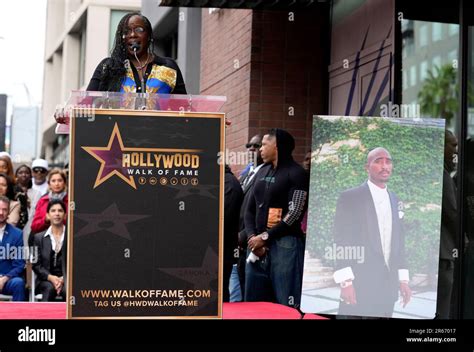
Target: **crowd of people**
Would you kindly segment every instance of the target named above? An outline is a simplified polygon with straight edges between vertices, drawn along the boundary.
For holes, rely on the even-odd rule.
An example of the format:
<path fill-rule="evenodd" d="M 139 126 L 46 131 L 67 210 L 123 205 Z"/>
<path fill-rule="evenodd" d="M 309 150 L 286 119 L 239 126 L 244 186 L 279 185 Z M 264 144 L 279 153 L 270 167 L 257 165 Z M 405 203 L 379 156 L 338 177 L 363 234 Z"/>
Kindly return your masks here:
<path fill-rule="evenodd" d="M 264 301 L 273 302 L 297 308 L 300 306 L 303 272 L 303 265 L 305 242 L 305 228 L 309 182 L 309 171 L 294 161 L 292 154 L 295 147 L 295 141 L 291 134 L 284 130 L 276 128 L 271 130 L 263 136 L 257 135 L 252 137 L 246 147 L 252 159 L 239 176 L 239 180 L 228 170 L 226 174 L 224 233 L 224 301 L 244 301 L 251 302 Z"/>
<path fill-rule="evenodd" d="M 228 165 L 225 176 L 224 248 L 224 301 L 268 301 L 299 308 L 301 297 L 309 186 L 309 170 L 311 163 L 311 153 L 307 152 L 301 166 L 292 158 L 296 140 L 286 131 L 275 127 L 264 135 L 256 135 L 245 145 L 252 160 L 236 178 Z M 41 294 L 43 301 L 65 300 L 66 218 L 68 211 L 67 172 L 56 168 L 50 170 L 46 159 L 35 159 L 30 167 L 24 164 L 14 168 L 8 153 L 0 153 L 0 247 L 29 247 L 26 258 L 0 258 L 0 294 L 12 296 L 13 301 L 25 301 L 33 283 L 26 281 L 28 269 L 34 272 L 36 293 Z M 175 60 L 155 55 L 152 27 L 148 19 L 139 13 L 129 13 L 122 18 L 117 28 L 111 55 L 99 63 L 86 90 L 133 93 L 187 94 L 183 77 Z M 440 297 L 438 309 L 442 318 L 448 317 L 453 284 L 454 261 L 450 255 L 454 242 L 447 241 L 449 231 L 443 228 L 440 268 Z M 454 198 L 450 200 L 443 195 L 443 222 L 454 217 L 456 206 Z M 349 302 L 353 301 L 352 281 L 345 278 L 341 283 L 341 297 Z M 445 165 L 444 190 L 454 190 L 455 186 L 449 174 L 454 169 Z M 403 286 L 406 300 L 411 296 L 408 287 Z M 383 182 L 382 200 L 389 197 Z M 386 310 L 391 312 L 394 304 L 390 301 Z M 454 136 L 448 136 L 447 141 L 454 145 Z M 373 300 L 367 295 L 367 305 L 373 305 Z M 63 117 L 58 115 L 56 121 L 64 122 Z M 371 165 L 373 157 L 369 156 L 367 166 Z M 394 276 L 397 285 L 400 278 Z M 392 159 L 385 155 L 382 159 Z M 391 206 L 384 203 L 387 209 Z"/>
<path fill-rule="evenodd" d="M 12 301 L 27 301 L 30 293 L 35 291 L 41 301 L 65 300 L 65 288 L 64 279 L 66 260 L 66 252 L 64 248 L 66 244 L 66 218 L 68 205 L 67 192 L 67 179 L 65 171 L 59 168 L 50 169 L 47 161 L 43 159 L 36 159 L 32 162 L 31 167 L 25 164 L 19 165 L 15 170 L 9 154 L 3 151 L 0 155 L 0 245 L 2 249 L 0 259 L 0 294 L 11 297 Z"/>

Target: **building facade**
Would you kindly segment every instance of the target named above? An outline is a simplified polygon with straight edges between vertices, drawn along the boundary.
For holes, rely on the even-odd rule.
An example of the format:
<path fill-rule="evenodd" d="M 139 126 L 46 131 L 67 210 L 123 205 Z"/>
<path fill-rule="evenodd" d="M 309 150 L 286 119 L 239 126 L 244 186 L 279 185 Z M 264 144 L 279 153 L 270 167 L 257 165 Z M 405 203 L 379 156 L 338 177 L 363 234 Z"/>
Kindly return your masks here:
<path fill-rule="evenodd" d="M 270 127 L 280 127 L 288 130 L 297 138 L 295 157 L 300 160 L 311 144 L 311 122 L 314 114 L 335 115 L 445 118 L 449 129 L 458 139 L 455 174 L 458 233 L 457 249 L 461 255 L 456 258 L 451 317 L 474 318 L 474 224 L 472 171 L 474 167 L 474 126 L 472 82 L 474 76 L 473 39 L 474 13 L 469 1 L 431 1 L 428 9 L 412 1 L 390 0 L 277 1 L 273 2 L 249 1 L 208 0 L 204 6 L 220 8 L 212 10 L 202 8 L 201 39 L 200 93 L 208 95 L 225 95 L 228 101 L 222 109 L 232 124 L 226 131 L 226 146 L 229 151 L 245 150 L 244 145 L 253 134 L 265 132 Z M 175 7 L 184 6 L 200 8 L 203 2 L 191 0 L 162 0 L 162 5 Z M 239 170 L 242 165 L 236 165 L 233 170 Z"/>
<path fill-rule="evenodd" d="M 68 162 L 68 141 L 67 136 L 55 134 L 56 123 L 53 117 L 56 107 L 67 101 L 71 90 L 77 90 L 86 86 L 96 67 L 101 60 L 108 56 L 113 43 L 116 28 L 119 21 L 124 14 L 131 11 L 139 11 L 141 6 L 141 0 L 49 0 L 47 7 L 47 20 L 45 52 L 44 85 L 42 112 L 42 130 L 41 155 L 54 164 L 63 165 Z"/>

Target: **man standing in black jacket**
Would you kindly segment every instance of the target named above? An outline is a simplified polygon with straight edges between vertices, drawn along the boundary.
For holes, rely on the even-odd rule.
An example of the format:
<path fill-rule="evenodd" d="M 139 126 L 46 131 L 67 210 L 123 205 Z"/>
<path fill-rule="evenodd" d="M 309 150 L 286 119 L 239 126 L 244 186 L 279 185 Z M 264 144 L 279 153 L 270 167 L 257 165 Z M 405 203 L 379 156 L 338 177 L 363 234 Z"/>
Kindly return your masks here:
<path fill-rule="evenodd" d="M 269 301 L 296 307 L 300 305 L 303 270 L 304 250 L 304 235 L 301 229 L 301 222 L 307 205 L 308 191 L 308 176 L 304 169 L 293 160 L 292 153 L 295 146 L 294 138 L 286 131 L 279 129 L 273 129 L 262 139 L 261 155 L 265 165 L 256 173 L 253 195 L 249 200 L 245 216 L 245 226 L 248 238 L 248 258 L 246 268 L 245 301 Z"/>
<path fill-rule="evenodd" d="M 246 146 L 248 149 L 249 155 L 253 161 L 241 181 L 242 188 L 244 197 L 240 212 L 239 225 L 239 257 L 237 267 L 241 292 L 243 301 L 245 290 L 245 270 L 246 264 L 247 242 L 247 236 L 244 219 L 248 203 L 251 197 L 253 197 L 253 188 L 256 180 L 255 176 L 263 165 L 260 149 L 262 141 L 262 137 L 259 135 L 254 135 Z"/>
<path fill-rule="evenodd" d="M 238 245 L 239 219 L 240 208 L 242 204 L 243 196 L 243 192 L 239 182 L 232 172 L 229 166 L 225 165 L 225 194 L 224 201 L 225 205 L 224 214 L 224 276 L 223 283 L 224 287 L 223 298 L 225 302 L 229 302 L 230 298 L 229 287 L 229 283 L 232 270 L 233 264 L 237 263 L 237 257 L 236 253 Z"/>

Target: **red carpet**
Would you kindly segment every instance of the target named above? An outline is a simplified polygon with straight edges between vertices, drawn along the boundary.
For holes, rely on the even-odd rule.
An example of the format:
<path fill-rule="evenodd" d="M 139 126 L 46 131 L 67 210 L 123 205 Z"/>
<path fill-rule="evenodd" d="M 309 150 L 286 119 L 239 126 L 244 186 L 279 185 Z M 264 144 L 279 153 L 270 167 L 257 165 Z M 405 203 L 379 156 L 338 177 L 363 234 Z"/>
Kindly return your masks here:
<path fill-rule="evenodd" d="M 223 310 L 223 319 L 301 319 L 301 314 L 295 309 L 277 304 L 265 302 L 242 302 L 240 303 L 224 303 Z M 0 302 L 0 319 L 66 319 L 66 302 L 57 303 L 53 302 L 49 303 L 38 302 L 32 303 L 26 302 L 22 303 L 8 302 Z M 326 319 L 326 318 L 311 314 L 306 314 L 304 319 Z"/>
<path fill-rule="evenodd" d="M 292 308 L 274 303 L 262 302 L 239 302 L 237 303 L 225 303 L 223 310 L 223 318 L 226 319 L 301 319 L 301 314 L 296 310 Z"/>
<path fill-rule="evenodd" d="M 37 302 L 33 303 L 25 302 L 0 302 L 0 319 L 66 319 L 66 302 Z"/>
<path fill-rule="evenodd" d="M 309 313 L 308 313 L 304 315 L 303 320 L 322 320 L 320 319 L 328 320 L 328 318 L 324 317 Z"/>

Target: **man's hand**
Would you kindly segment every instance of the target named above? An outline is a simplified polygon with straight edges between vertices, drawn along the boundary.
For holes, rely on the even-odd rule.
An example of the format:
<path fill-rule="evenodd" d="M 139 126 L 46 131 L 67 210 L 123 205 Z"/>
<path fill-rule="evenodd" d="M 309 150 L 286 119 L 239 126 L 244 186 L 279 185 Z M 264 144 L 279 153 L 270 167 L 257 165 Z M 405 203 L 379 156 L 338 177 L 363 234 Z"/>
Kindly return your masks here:
<path fill-rule="evenodd" d="M 255 251 L 261 248 L 265 245 L 265 241 L 263 240 L 261 235 L 257 235 L 259 236 L 254 236 L 249 239 L 248 242 L 248 248 L 253 251 L 254 251 L 255 254 Z"/>
<path fill-rule="evenodd" d="M 63 277 L 59 277 L 58 280 L 59 280 L 59 284 L 56 288 L 56 291 L 57 295 L 60 295 L 62 289 L 64 285 L 64 279 Z"/>
<path fill-rule="evenodd" d="M 258 249 L 253 251 L 253 252 L 256 256 L 260 257 L 264 256 L 267 250 L 267 248 L 266 247 L 262 247 Z"/>
<path fill-rule="evenodd" d="M 356 297 L 355 289 L 354 289 L 353 285 L 352 285 L 345 287 L 341 288 L 341 295 L 340 293 L 341 300 L 343 300 L 346 304 L 350 304 L 352 305 L 357 304 Z"/>
<path fill-rule="evenodd" d="M 61 287 L 62 283 L 61 279 L 59 277 L 50 274 L 49 276 L 48 274 L 48 281 L 52 283 L 56 291 Z"/>
<path fill-rule="evenodd" d="M 409 302 L 411 300 L 412 292 L 407 282 L 400 282 L 400 290 L 401 298 L 400 303 L 403 303 L 403 308 L 405 308 L 405 307 Z"/>
<path fill-rule="evenodd" d="M 1 277 L 0 278 L 0 293 L 3 290 L 4 286 L 9 279 L 7 276 L 3 276 Z"/>

